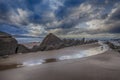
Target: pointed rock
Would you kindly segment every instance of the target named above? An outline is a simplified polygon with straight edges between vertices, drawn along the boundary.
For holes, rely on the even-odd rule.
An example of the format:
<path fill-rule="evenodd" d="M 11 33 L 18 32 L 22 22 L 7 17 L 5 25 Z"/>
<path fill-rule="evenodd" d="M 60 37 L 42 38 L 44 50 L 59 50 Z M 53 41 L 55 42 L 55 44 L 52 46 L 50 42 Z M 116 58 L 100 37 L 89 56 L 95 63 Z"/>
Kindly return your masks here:
<path fill-rule="evenodd" d="M 41 51 L 51 50 L 59 48 L 62 43 L 63 45 L 63 41 L 55 35 L 51 33 L 47 35 L 44 39 L 40 45 L 39 49 L 43 50 Z"/>
<path fill-rule="evenodd" d="M 53 34 L 51 33 L 47 35 L 42 42 L 40 46 L 48 45 L 52 45 L 59 44 L 61 41 L 62 43 L 62 40 Z"/>

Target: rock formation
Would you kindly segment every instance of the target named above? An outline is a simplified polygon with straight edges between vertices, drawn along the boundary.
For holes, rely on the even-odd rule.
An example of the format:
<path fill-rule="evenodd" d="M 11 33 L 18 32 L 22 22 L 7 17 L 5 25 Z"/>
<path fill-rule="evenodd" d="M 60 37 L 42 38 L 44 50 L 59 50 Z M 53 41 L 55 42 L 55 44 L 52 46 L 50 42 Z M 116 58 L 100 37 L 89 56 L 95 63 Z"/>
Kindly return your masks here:
<path fill-rule="evenodd" d="M 16 53 L 26 53 L 30 52 L 30 49 L 29 49 L 23 45 L 22 44 L 18 44 L 17 48 L 16 49 Z"/>
<path fill-rule="evenodd" d="M 74 46 L 81 45 L 86 43 L 85 38 L 81 39 L 82 40 L 76 39 L 61 39 L 55 35 L 51 33 L 49 34 L 43 39 L 42 43 L 38 46 L 34 46 L 31 50 L 32 52 L 39 51 L 43 51 L 54 50 L 66 47 Z M 87 41 L 90 43 L 96 42 L 92 40 L 93 41 Z"/>
<path fill-rule="evenodd" d="M 51 33 L 47 35 L 44 39 L 40 45 L 40 47 L 42 51 L 47 50 L 51 50 L 59 48 L 62 43 L 63 43 L 61 39 L 54 35 L 54 34 Z"/>
<path fill-rule="evenodd" d="M 54 49 L 59 49 L 63 43 L 63 41 L 59 38 L 53 34 L 52 33 L 49 34 L 44 39 L 40 45 L 40 46 L 35 46 L 35 47 L 33 47 L 34 52 L 36 50 L 36 51 L 47 51 L 47 50 L 54 50 Z M 35 49 L 35 50 L 34 49 Z"/>
<path fill-rule="evenodd" d="M 17 42 L 15 38 L 14 38 L 9 34 L 2 32 L 0 32 L 0 56 L 6 55 L 15 54 L 16 49 L 17 45 Z"/>
<path fill-rule="evenodd" d="M 14 38 L 9 34 L 2 32 L 0 32 L 0 56 L 11 55 L 11 54 L 20 53 L 26 53 L 39 51 L 43 51 L 54 50 L 66 47 L 80 45 L 87 43 L 92 43 L 97 41 L 93 40 L 90 40 L 85 42 L 85 41 L 84 37 L 82 40 L 69 39 L 65 39 L 61 40 L 60 38 L 55 35 L 51 33 L 46 36 L 40 45 L 37 46 L 37 45 L 32 48 L 33 49 L 28 49 L 28 48 L 21 44 L 18 44 L 15 38 Z"/>

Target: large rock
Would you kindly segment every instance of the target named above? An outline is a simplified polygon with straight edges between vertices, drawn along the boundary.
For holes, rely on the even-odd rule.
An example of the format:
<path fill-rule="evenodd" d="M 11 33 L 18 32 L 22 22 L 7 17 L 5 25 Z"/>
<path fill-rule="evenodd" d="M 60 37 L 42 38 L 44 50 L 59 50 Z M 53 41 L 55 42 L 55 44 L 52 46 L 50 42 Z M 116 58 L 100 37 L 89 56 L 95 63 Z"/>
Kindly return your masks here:
<path fill-rule="evenodd" d="M 38 48 L 38 50 L 44 51 L 51 50 L 58 49 L 62 46 L 60 45 L 63 44 L 63 41 L 59 38 L 53 34 L 51 33 L 47 35 L 42 42 Z"/>
<path fill-rule="evenodd" d="M 16 49 L 16 53 L 26 53 L 30 52 L 30 49 L 29 49 L 23 45 L 22 44 L 18 44 L 17 48 Z"/>
<path fill-rule="evenodd" d="M 17 45 L 17 40 L 14 38 L 9 34 L 2 32 L 0 32 L 0 56 L 6 55 L 15 54 L 16 49 Z"/>

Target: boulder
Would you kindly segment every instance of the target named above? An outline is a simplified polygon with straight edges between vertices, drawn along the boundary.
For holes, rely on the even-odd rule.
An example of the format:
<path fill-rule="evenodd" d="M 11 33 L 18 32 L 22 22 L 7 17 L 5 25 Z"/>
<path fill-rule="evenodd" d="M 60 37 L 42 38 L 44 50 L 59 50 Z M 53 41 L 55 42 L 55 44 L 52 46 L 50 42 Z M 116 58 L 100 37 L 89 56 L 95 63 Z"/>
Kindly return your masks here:
<path fill-rule="evenodd" d="M 35 45 L 34 45 L 31 50 L 31 52 L 36 52 L 40 50 L 38 50 L 39 46 Z"/>
<path fill-rule="evenodd" d="M 38 50 L 44 51 L 58 49 L 60 46 L 61 48 L 61 44 L 64 42 L 62 40 L 55 35 L 51 33 L 47 35 L 42 42 L 38 48 Z"/>
<path fill-rule="evenodd" d="M 0 32 L 0 56 L 8 55 L 15 54 L 15 53 L 17 46 L 17 40 L 14 38 L 9 34 L 4 32 Z"/>
<path fill-rule="evenodd" d="M 22 44 L 18 44 L 17 48 L 16 49 L 16 53 L 26 53 L 30 52 L 30 49 L 29 49 L 23 45 Z"/>

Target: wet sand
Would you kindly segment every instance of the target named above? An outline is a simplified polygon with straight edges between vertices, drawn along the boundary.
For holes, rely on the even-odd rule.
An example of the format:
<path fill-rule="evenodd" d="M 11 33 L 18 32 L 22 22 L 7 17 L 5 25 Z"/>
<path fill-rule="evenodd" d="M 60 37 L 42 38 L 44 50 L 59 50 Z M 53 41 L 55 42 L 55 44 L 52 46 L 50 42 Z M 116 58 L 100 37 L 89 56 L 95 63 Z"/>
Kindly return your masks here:
<path fill-rule="evenodd" d="M 4 59 L 0 59 L 0 64 L 6 64 L 15 63 L 20 64 L 24 62 L 26 62 L 29 61 L 27 62 L 34 60 L 38 61 L 42 59 L 57 58 L 59 58 L 63 56 L 63 57 L 69 55 L 67 56 L 72 55 L 70 56 L 74 55 L 78 56 L 76 55 L 80 53 L 80 51 L 82 51 L 87 50 L 93 48 L 95 48 L 101 46 L 97 43 L 91 43 L 93 44 L 89 44 L 77 46 L 69 47 L 57 50 L 48 51 L 40 52 L 42 51 L 35 52 L 24 54 L 17 54 L 9 56 L 9 58 Z"/>
<path fill-rule="evenodd" d="M 14 64 L 10 63 L 11 64 L 1 64 L 0 67 L 0 71 L 4 71 L 5 70 L 18 68 L 19 67 L 17 66 L 21 64 Z"/>
<path fill-rule="evenodd" d="M 0 80 L 120 80 L 120 75 L 119 77 L 120 71 L 120 55 L 119 53 L 109 49 L 110 50 L 106 51 L 103 53 L 96 55 L 83 58 L 71 59 L 66 60 L 58 62 L 44 64 L 38 65 L 19 68 L 9 70 L 1 71 L 0 72 Z M 67 51 L 66 48 L 65 50 Z M 53 59 L 52 61 L 54 61 Z"/>

